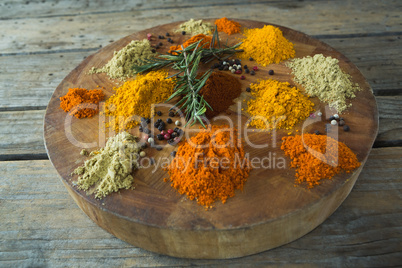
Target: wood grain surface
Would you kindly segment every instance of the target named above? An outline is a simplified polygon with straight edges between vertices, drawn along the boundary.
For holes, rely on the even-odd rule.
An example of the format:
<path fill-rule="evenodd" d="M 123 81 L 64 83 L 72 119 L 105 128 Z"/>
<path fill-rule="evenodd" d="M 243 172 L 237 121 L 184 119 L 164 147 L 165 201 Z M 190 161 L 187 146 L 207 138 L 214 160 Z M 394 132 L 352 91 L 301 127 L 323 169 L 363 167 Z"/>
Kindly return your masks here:
<path fill-rule="evenodd" d="M 95 1 L 43 0 L 0 1 L 0 117 L 0 214 L 0 267 L 169 267 L 276 267 L 280 266 L 301 267 L 380 267 L 400 266 L 402 257 L 402 239 L 401 182 L 402 172 L 400 163 L 402 143 L 400 113 L 402 103 L 401 56 L 402 51 L 401 0 L 376 1 L 372 0 L 319 1 L 267 0 L 246 1 L 240 0 L 206 1 L 159 0 L 151 1 L 135 0 Z M 330 45 L 350 59 L 367 79 L 376 96 L 379 112 L 379 134 L 367 161 L 350 195 L 330 217 L 310 233 L 295 241 L 277 248 L 247 257 L 225 260 L 181 259 L 153 253 L 124 242 L 100 228 L 83 213 L 68 194 L 47 157 L 43 144 L 42 122 L 48 102 L 58 84 L 86 57 L 122 37 L 150 27 L 174 21 L 222 16 L 244 19 L 252 19 L 282 25 L 305 33 Z"/>
<path fill-rule="evenodd" d="M 78 141 L 96 142 L 92 147 L 98 146 L 102 130 L 100 123 L 103 119 L 74 120 L 68 129 L 65 124 L 69 117 L 59 108 L 61 96 L 65 95 L 70 87 L 94 88 L 98 85 L 104 87 L 110 96 L 113 92 L 112 87 L 122 82 L 111 81 L 105 74 L 87 75 L 92 66 L 101 67 L 110 60 L 114 52 L 125 46 L 132 40 L 142 40 L 148 32 L 156 36 L 169 32 L 176 43 L 183 43 L 188 37 L 178 33 L 172 34 L 181 22 L 177 22 L 145 30 L 120 39 L 87 58 L 62 81 L 51 98 L 45 117 L 45 143 L 51 162 L 59 173 L 71 195 L 83 211 L 100 226 L 116 236 L 137 246 L 156 252 L 173 256 L 191 258 L 228 258 L 239 257 L 256 253 L 291 242 L 310 231 L 332 214 L 350 192 L 362 168 L 371 148 L 378 130 L 378 117 L 376 103 L 370 87 L 356 67 L 344 56 L 329 46 L 304 34 L 287 28 L 281 27 L 285 37 L 295 44 L 296 58 L 320 53 L 340 59 L 340 65 L 362 89 L 352 102 L 353 106 L 342 115 L 351 128 L 351 132 L 339 132 L 339 140 L 345 142 L 356 154 L 363 165 L 351 174 L 342 174 L 312 190 L 301 187 L 294 187 L 294 170 L 275 166 L 281 159 L 289 168 L 289 164 L 280 148 L 281 140 L 289 131 L 283 130 L 273 134 L 259 131 L 248 135 L 252 143 L 245 145 L 245 152 L 250 153 L 250 159 L 269 159 L 264 168 L 258 165 L 250 172 L 250 176 L 243 192 L 239 193 L 225 204 L 215 203 L 213 209 L 207 211 L 184 196 L 180 196 L 162 179 L 168 176 L 160 167 L 143 168 L 135 172 L 135 191 L 121 191 L 99 201 L 73 186 L 76 177 L 71 178 L 70 173 L 83 162 L 83 158 L 78 154 L 82 147 L 71 142 L 71 136 Z M 247 75 L 247 79 L 242 81 L 243 94 L 235 101 L 242 107 L 250 96 L 245 90 L 248 85 L 258 79 L 267 78 L 268 69 L 275 69 L 274 79 L 291 82 L 290 70 L 282 63 L 261 67 L 255 76 Z M 325 105 L 314 99 L 316 109 L 324 112 L 324 119 L 306 127 L 302 123 L 296 126 L 294 133 L 310 132 L 317 128 L 324 133 L 325 118 L 330 116 L 330 110 L 325 110 Z M 247 119 L 245 113 L 239 108 L 227 116 L 239 130 L 243 131 Z M 154 149 L 147 150 L 147 154 L 155 158 L 157 163 L 168 157 L 173 148 L 168 145 L 163 151 L 158 152 Z M 245 28 L 261 28 L 265 24 L 261 22 L 237 20 Z M 239 42 L 240 34 L 229 36 L 221 34 L 221 39 L 233 44 Z M 254 62 L 245 60 L 241 63 L 253 66 Z M 254 144 L 267 144 L 264 149 L 252 145 Z M 155 37 L 151 43 L 156 44 L 161 41 Z M 272 149 L 266 142 L 272 137 Z M 223 124 L 226 120 L 221 120 L 213 124 Z M 167 42 L 164 42 L 164 51 L 168 49 Z M 139 134 L 137 127 L 131 133 Z M 167 108 L 162 112 L 167 115 Z"/>

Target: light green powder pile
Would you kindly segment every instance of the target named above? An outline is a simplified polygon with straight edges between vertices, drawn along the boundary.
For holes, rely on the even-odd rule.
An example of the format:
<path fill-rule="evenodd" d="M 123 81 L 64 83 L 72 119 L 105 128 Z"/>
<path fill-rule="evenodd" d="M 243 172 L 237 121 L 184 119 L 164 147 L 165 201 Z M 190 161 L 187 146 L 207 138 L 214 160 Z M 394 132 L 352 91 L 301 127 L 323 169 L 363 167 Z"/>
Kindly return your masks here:
<path fill-rule="evenodd" d="M 133 64 L 140 66 L 144 64 L 146 60 L 150 59 L 155 55 L 152 52 L 152 48 L 149 41 L 147 39 L 141 40 L 143 41 L 135 40 L 131 41 L 128 45 L 119 51 L 115 51 L 112 59 L 105 65 L 101 68 L 97 68 L 93 67 L 89 73 L 106 73 L 110 78 L 117 79 L 124 81 L 128 78 L 132 77 L 135 75 L 132 69 Z"/>
<path fill-rule="evenodd" d="M 289 62 L 285 65 L 291 68 L 295 77 L 293 80 L 303 86 L 307 93 L 312 97 L 318 97 L 323 102 L 328 103 L 330 107 L 335 108 L 340 113 L 341 113 L 352 105 L 347 103 L 347 99 L 354 98 L 356 90 L 360 90 L 359 86 L 351 81 L 351 77 L 340 69 L 338 59 L 330 57 L 326 57 L 321 54 L 317 54 L 312 57 L 308 56 L 300 59 L 295 59 Z"/>
<path fill-rule="evenodd" d="M 97 198 L 102 198 L 111 193 L 116 192 L 121 189 L 128 189 L 132 186 L 133 180 L 131 173 L 133 170 L 138 168 L 137 158 L 140 147 L 136 142 L 136 137 L 126 132 L 122 132 L 108 139 L 106 146 L 98 151 L 91 153 L 92 158 L 84 162 L 84 165 L 74 170 L 73 174 L 79 175 L 77 184 L 79 189 L 87 191 L 96 183 L 95 196 Z"/>
<path fill-rule="evenodd" d="M 190 33 L 193 35 L 202 34 L 206 35 L 210 35 L 212 32 L 214 28 L 211 24 L 207 22 L 203 22 L 202 20 L 198 20 L 190 19 L 190 20 L 184 23 L 182 23 L 176 31 L 176 32 L 180 32 L 185 31 L 186 33 Z"/>

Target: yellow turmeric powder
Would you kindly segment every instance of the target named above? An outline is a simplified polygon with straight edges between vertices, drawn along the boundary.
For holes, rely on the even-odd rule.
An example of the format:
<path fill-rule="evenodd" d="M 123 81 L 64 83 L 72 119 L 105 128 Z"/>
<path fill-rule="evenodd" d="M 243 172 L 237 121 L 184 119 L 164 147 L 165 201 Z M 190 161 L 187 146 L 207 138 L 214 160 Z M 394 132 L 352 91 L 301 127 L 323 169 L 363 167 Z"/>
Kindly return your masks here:
<path fill-rule="evenodd" d="M 203 46 L 205 48 L 209 48 L 211 41 L 212 43 L 212 38 L 213 37 L 202 34 L 199 34 L 192 37 L 182 44 L 183 48 L 185 48 L 189 46 L 194 43 L 195 43 L 202 39 L 202 40 L 199 45 L 199 47 Z M 175 46 L 171 46 L 168 52 L 168 53 L 177 54 L 172 51 L 176 50 L 182 50 L 182 49 L 181 45 L 177 45 Z"/>
<path fill-rule="evenodd" d="M 293 128 L 295 124 L 308 117 L 313 110 L 314 105 L 307 96 L 303 95 L 296 87 L 292 87 L 288 82 L 281 82 L 269 79 L 257 82 L 250 85 L 251 93 L 254 98 L 248 102 L 248 107 L 247 111 L 251 116 L 255 117 L 250 123 L 249 125 L 262 129 L 267 129 L 280 128 L 289 129 Z"/>
<path fill-rule="evenodd" d="M 116 132 L 123 130 L 129 129 L 139 124 L 138 120 L 133 120 L 133 116 L 138 116 L 148 118 L 151 116 L 151 108 L 152 104 L 163 102 L 171 95 L 176 84 L 173 78 L 166 79 L 168 73 L 164 71 L 154 71 L 143 75 L 137 75 L 135 80 L 125 82 L 121 87 L 115 88 L 116 94 L 112 96 L 106 101 L 105 108 L 105 115 L 109 116 L 113 116 L 112 120 L 105 125 L 108 127 L 113 127 Z"/>
<path fill-rule="evenodd" d="M 272 63 L 278 63 L 284 60 L 295 57 L 294 45 L 284 37 L 282 31 L 278 28 L 271 25 L 266 25 L 262 28 L 248 29 L 244 30 L 244 35 L 245 37 L 242 41 L 242 43 L 239 48 L 244 50 L 244 52 L 238 54 L 239 58 L 246 59 L 253 58 L 259 65 L 266 66 Z"/>
<path fill-rule="evenodd" d="M 220 199 L 224 204 L 229 197 L 234 197 L 236 188 L 242 190 L 251 169 L 250 164 L 244 153 L 243 147 L 240 141 L 237 137 L 237 130 L 226 126 L 213 126 L 208 129 L 203 130 L 195 136 L 191 138 L 190 142 L 186 142 L 179 147 L 175 157 L 170 164 L 167 169 L 170 176 L 171 186 L 178 190 L 179 194 L 186 194 L 190 200 L 196 199 L 199 204 L 208 207 L 216 200 Z"/>
<path fill-rule="evenodd" d="M 335 175 L 339 173 L 343 170 L 349 173 L 360 165 L 355 154 L 344 144 L 324 135 L 306 134 L 302 136 L 300 135 L 284 137 L 282 138 L 283 142 L 280 148 L 286 153 L 284 154 L 292 159 L 291 167 L 296 168 L 296 182 L 300 184 L 306 183 L 309 189 L 320 184 L 322 179 L 330 179 Z M 306 149 L 307 146 L 309 150 Z"/>

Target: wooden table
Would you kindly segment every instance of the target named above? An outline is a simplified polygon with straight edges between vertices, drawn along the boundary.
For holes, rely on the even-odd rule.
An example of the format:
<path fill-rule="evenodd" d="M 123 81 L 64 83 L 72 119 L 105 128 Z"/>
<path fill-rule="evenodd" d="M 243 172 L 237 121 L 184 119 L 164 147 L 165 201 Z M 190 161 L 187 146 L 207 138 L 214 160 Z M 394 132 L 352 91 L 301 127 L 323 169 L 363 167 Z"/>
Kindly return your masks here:
<path fill-rule="evenodd" d="M 108 1 L 104 0 L 72 2 L 67 0 L 55 1 L 15 1 L 0 4 L 0 97 L 0 266 L 38 267 L 53 266 L 183 266 L 200 265 L 204 266 L 255 265 L 266 266 L 291 265 L 340 266 L 389 266 L 402 264 L 402 133 L 401 129 L 402 93 L 401 85 L 402 53 L 401 1 L 345 1 L 256 1 L 250 2 L 238 0 L 212 1 Z M 70 197 L 47 158 L 43 142 L 43 118 L 46 106 L 54 90 L 63 78 L 87 56 L 95 52 L 101 47 L 139 30 L 174 21 L 195 18 L 221 17 L 224 16 L 270 22 L 301 31 L 329 44 L 349 58 L 359 68 L 374 90 L 379 108 L 380 127 L 378 136 L 368 160 L 350 195 L 337 211 L 311 233 L 291 243 L 269 251 L 242 258 L 227 260 L 201 260 L 179 259 L 156 254 L 132 246 L 114 237 L 96 225 L 81 211 Z"/>

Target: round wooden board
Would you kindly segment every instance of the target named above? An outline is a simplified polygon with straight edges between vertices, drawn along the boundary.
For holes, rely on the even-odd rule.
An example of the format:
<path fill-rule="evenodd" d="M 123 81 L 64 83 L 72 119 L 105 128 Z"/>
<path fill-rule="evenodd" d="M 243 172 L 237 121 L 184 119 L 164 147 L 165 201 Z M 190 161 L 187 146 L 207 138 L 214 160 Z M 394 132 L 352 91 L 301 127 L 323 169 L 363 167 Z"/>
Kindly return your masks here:
<path fill-rule="evenodd" d="M 158 26 L 130 35 L 105 47 L 87 58 L 64 79 L 54 92 L 46 111 L 44 127 L 45 144 L 50 159 L 70 194 L 82 210 L 97 224 L 117 237 L 139 247 L 152 251 L 177 257 L 196 258 L 229 258 L 245 256 L 273 248 L 292 241 L 311 231 L 332 214 L 349 194 L 368 156 L 378 130 L 378 115 L 376 103 L 370 87 L 358 69 L 344 56 L 329 46 L 302 33 L 278 25 L 285 37 L 295 44 L 296 58 L 319 53 L 339 59 L 341 68 L 352 76 L 362 89 L 352 101 L 353 105 L 342 115 L 351 128 L 349 133 L 336 128 L 334 134 L 355 152 L 362 165 L 352 173 L 342 173 L 312 189 L 308 189 L 304 186 L 295 186 L 295 171 L 289 167 L 291 162 L 280 149 L 281 140 L 289 131 L 279 130 L 274 133 L 253 132 L 247 134 L 253 144 L 266 145 L 261 148 L 245 143 L 245 149 L 251 159 L 265 159 L 265 168 L 253 168 L 243 190 L 238 192 L 224 204 L 218 201 L 208 210 L 176 192 L 163 178 L 167 177 L 166 172 L 154 165 L 133 172 L 135 190 L 124 190 L 110 195 L 101 200 L 95 199 L 93 194 L 87 194 L 74 186 L 77 176 L 70 175 L 75 168 L 83 164 L 87 157 L 81 156 L 80 151 L 84 147 L 94 150 L 104 145 L 107 137 L 112 134 L 104 130 L 103 117 L 98 115 L 90 119 L 74 119 L 59 108 L 60 102 L 59 98 L 67 93 L 68 88 L 79 87 L 91 89 L 101 86 L 108 97 L 114 93 L 113 87 L 123 83 L 111 80 L 104 74 L 87 75 L 92 66 L 101 67 L 111 59 L 113 52 L 124 47 L 132 40 L 143 40 L 149 32 L 155 37 L 170 32 L 176 45 L 182 43 L 190 36 L 172 32 L 181 22 Z M 225 113 L 243 133 L 247 116 L 238 110 L 238 105 L 244 108 L 244 100 L 250 97 L 244 88 L 258 79 L 270 78 L 294 84 L 289 69 L 281 62 L 260 68 L 255 76 L 247 75 L 246 80 L 242 80 L 243 92 L 231 108 L 231 112 Z M 312 99 L 316 105 L 315 109 L 324 113 L 322 118 L 311 124 L 311 120 L 296 126 L 292 133 L 310 132 L 317 129 L 324 133 L 324 127 L 330 112 L 316 99 Z M 157 160 L 168 156 L 174 148 L 169 146 L 160 151 L 147 148 L 147 155 Z M 245 28 L 260 28 L 268 23 L 245 20 L 236 20 Z M 228 39 L 230 44 L 239 42 L 240 34 L 229 36 L 220 32 L 221 41 Z M 152 45 L 163 41 L 163 52 L 167 51 L 169 42 L 153 38 Z M 256 62 L 242 61 L 243 65 L 255 66 Z M 139 136 L 138 126 L 129 132 Z M 268 69 L 275 69 L 275 75 L 268 76 Z M 226 123 L 223 119 L 211 123 L 215 124 Z M 285 160 L 285 169 L 279 165 Z"/>

